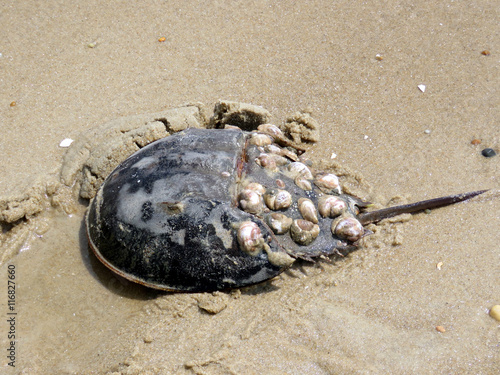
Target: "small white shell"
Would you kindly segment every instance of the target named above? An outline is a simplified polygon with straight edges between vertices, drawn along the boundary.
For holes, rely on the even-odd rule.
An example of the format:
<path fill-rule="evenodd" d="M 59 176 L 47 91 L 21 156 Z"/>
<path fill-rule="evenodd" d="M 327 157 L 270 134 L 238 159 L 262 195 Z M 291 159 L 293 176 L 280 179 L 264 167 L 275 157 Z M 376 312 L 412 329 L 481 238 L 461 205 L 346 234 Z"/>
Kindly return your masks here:
<path fill-rule="evenodd" d="M 59 147 L 63 148 L 67 148 L 68 147 L 72 144 L 73 140 L 74 139 L 66 138 L 64 139 L 60 142 Z"/>
<path fill-rule="evenodd" d="M 263 236 L 260 229 L 257 224 L 251 221 L 245 221 L 239 226 L 237 233 L 237 240 L 242 250 L 250 255 L 254 256 L 258 255 L 263 248 L 265 243 Z"/>
<path fill-rule="evenodd" d="M 354 242 L 358 241 L 364 234 L 364 229 L 360 222 L 356 218 L 352 217 L 339 217 L 333 221 L 331 227 L 332 233 L 340 238 L 350 240 L 348 241 Z"/>
<path fill-rule="evenodd" d="M 277 164 L 275 159 L 269 154 L 265 153 L 261 153 L 255 160 L 257 164 L 264 168 L 268 169 L 272 171 L 277 171 Z"/>
<path fill-rule="evenodd" d="M 275 210 L 285 209 L 291 206 L 292 200 L 292 196 L 288 191 L 279 189 L 271 189 L 264 194 L 264 200 L 266 204 L 270 209 Z"/>
<path fill-rule="evenodd" d="M 259 194 L 262 195 L 266 192 L 266 188 L 262 185 L 258 183 L 254 182 L 250 183 L 245 187 L 245 190 L 249 190 L 254 191 Z"/>
<path fill-rule="evenodd" d="M 270 155 L 274 160 L 277 166 L 281 166 L 285 165 L 289 163 L 289 160 L 281 155 L 271 154 Z"/>
<path fill-rule="evenodd" d="M 271 145 L 273 141 L 268 135 L 259 133 L 253 133 L 250 139 L 250 143 L 257 146 L 262 146 Z"/>
<path fill-rule="evenodd" d="M 237 130 L 241 131 L 242 129 L 237 126 L 226 124 L 225 123 L 224 129 L 227 130 Z"/>
<path fill-rule="evenodd" d="M 263 199 L 261 194 L 253 190 L 247 188 L 241 191 L 238 197 L 239 204 L 241 208 L 245 211 L 249 213 L 256 214 L 262 212 L 263 207 Z"/>
<path fill-rule="evenodd" d="M 298 207 L 299 211 L 304 219 L 316 224 L 318 223 L 318 216 L 316 207 L 315 207 L 313 202 L 309 199 L 305 198 L 300 198 L 298 201 Z"/>
<path fill-rule="evenodd" d="M 320 230 L 318 225 L 306 220 L 301 219 L 297 219 L 293 221 L 293 222 L 290 228 L 290 234 L 293 241 L 300 245 L 308 245 L 314 241 L 318 237 Z"/>
<path fill-rule="evenodd" d="M 300 162 L 293 162 L 289 164 L 288 169 L 293 176 L 294 178 L 300 175 L 301 176 L 306 179 L 312 180 L 313 176 L 311 170 L 304 164 Z"/>
<path fill-rule="evenodd" d="M 269 144 L 264 147 L 264 149 L 266 152 L 275 154 L 280 155 L 282 154 L 282 148 L 274 144 Z M 269 138 L 267 135 L 265 136 Z"/>
<path fill-rule="evenodd" d="M 312 190 L 312 185 L 310 181 L 299 175 L 294 179 L 295 184 L 300 188 L 304 190 Z"/>
<path fill-rule="evenodd" d="M 262 124 L 257 127 L 257 131 L 277 137 L 281 138 L 285 136 L 283 134 L 282 132 L 276 125 L 270 124 Z"/>
<path fill-rule="evenodd" d="M 283 189 L 287 186 L 286 185 L 284 181 L 280 179 L 276 179 L 276 181 L 275 181 L 277 186 L 281 189 Z"/>
<path fill-rule="evenodd" d="M 341 189 L 339 184 L 339 180 L 337 176 L 333 174 L 323 174 L 321 175 L 316 177 L 314 181 L 315 185 L 319 187 L 320 189 L 330 191 L 334 191 L 340 194 L 341 193 Z"/>
<path fill-rule="evenodd" d="M 340 215 L 345 212 L 346 212 L 347 208 L 347 203 L 339 197 L 330 195 L 324 195 L 319 198 L 318 203 L 318 209 L 320 214 L 324 217 L 335 217 Z"/>
<path fill-rule="evenodd" d="M 298 156 L 293 152 L 288 149 L 280 147 L 274 144 L 272 144 L 264 147 L 265 152 L 274 154 L 282 156 L 287 158 L 293 161 L 297 161 L 298 160 Z"/>

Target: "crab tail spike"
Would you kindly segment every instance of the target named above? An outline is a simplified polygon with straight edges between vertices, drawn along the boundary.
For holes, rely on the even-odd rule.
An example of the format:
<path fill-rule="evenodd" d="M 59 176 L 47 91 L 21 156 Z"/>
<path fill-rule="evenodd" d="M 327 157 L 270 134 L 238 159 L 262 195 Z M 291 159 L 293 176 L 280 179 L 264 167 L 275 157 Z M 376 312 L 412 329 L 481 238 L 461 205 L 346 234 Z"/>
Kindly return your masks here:
<path fill-rule="evenodd" d="M 472 192 L 442 197 L 399 206 L 391 207 L 370 212 L 361 213 L 357 217 L 363 226 L 364 225 L 381 221 L 381 220 L 402 214 L 409 213 L 414 213 L 422 211 L 441 207 L 467 200 L 488 191 L 489 190 L 481 190 Z"/>

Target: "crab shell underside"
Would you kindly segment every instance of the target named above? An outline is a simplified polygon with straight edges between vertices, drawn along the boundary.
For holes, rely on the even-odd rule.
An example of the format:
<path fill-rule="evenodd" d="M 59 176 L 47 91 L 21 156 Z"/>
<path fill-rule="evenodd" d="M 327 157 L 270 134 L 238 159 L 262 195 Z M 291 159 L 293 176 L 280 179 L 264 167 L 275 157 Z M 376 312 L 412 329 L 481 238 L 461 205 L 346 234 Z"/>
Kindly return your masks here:
<path fill-rule="evenodd" d="M 228 129 L 223 130 L 191 128 L 157 141 L 143 148 L 128 158 L 109 175 L 90 204 L 86 217 L 87 235 L 91 249 L 102 263 L 123 277 L 153 288 L 174 291 L 210 291 L 240 287 L 258 283 L 277 276 L 297 258 L 309 259 L 322 255 L 330 255 L 341 249 L 352 248 L 352 243 L 362 235 L 362 226 L 356 222 L 356 200 L 350 196 L 341 194 L 336 177 L 329 174 L 314 174 L 290 148 L 282 148 L 273 143 L 273 137 L 262 133 Z M 327 199 L 334 200 L 340 209 L 336 211 L 325 205 Z M 338 229 L 347 222 L 347 231 Z"/>

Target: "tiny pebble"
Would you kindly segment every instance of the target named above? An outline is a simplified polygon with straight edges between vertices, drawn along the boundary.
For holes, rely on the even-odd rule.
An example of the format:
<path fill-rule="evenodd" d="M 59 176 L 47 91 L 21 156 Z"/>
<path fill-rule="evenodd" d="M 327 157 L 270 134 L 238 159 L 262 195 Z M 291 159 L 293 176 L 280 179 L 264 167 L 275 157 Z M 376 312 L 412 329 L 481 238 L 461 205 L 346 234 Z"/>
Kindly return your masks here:
<path fill-rule="evenodd" d="M 50 228 L 50 226 L 48 222 L 46 221 L 40 221 L 35 229 L 35 231 L 36 235 L 41 236 L 45 234 Z"/>
<path fill-rule="evenodd" d="M 167 37 L 161 37 L 157 40 L 160 42 L 165 42 L 166 38 Z"/>
<path fill-rule="evenodd" d="M 489 56 L 491 54 L 489 50 L 484 50 L 480 53 L 485 56 Z"/>
<path fill-rule="evenodd" d="M 435 328 L 438 332 L 442 333 L 446 332 L 446 329 L 442 326 L 436 326 Z"/>
<path fill-rule="evenodd" d="M 425 209 L 424 212 L 425 214 L 429 214 L 433 211 L 430 209 Z"/>
<path fill-rule="evenodd" d="M 0 58 L 3 56 L 1 52 L 0 54 Z"/>
<path fill-rule="evenodd" d="M 13 100 L 10 104 L 10 107 L 13 107 L 17 105 L 18 104 L 14 101 Z"/>
<path fill-rule="evenodd" d="M 426 88 L 427 87 L 423 84 L 420 84 L 417 86 L 421 92 L 425 92 Z"/>
<path fill-rule="evenodd" d="M 383 60 L 383 56 L 379 55 L 381 54 L 376 54 L 375 59 L 379 61 L 382 61 Z"/>
<path fill-rule="evenodd" d="M 431 130 L 429 129 L 427 129 L 423 132 L 426 134 L 430 134 L 431 132 Z"/>
<path fill-rule="evenodd" d="M 364 135 L 364 139 L 367 140 L 369 138 L 368 135 Z"/>
<path fill-rule="evenodd" d="M 333 153 L 332 153 L 330 158 L 333 159 L 335 159 L 337 156 L 337 154 Z"/>
<path fill-rule="evenodd" d="M 437 269 L 440 270 L 441 270 L 443 263 L 444 262 L 438 262 L 436 266 Z"/>
<path fill-rule="evenodd" d="M 473 139 L 471 142 L 472 145 L 477 145 L 481 144 L 481 140 L 479 139 Z"/>
<path fill-rule="evenodd" d="M 90 42 L 92 43 L 88 43 L 87 46 L 89 48 L 94 48 L 98 45 L 97 44 L 96 42 Z"/>
<path fill-rule="evenodd" d="M 64 140 L 60 142 L 59 147 L 65 148 L 70 146 L 73 141 L 72 139 L 68 138 L 64 139 Z"/>
<path fill-rule="evenodd" d="M 494 318 L 495 320 L 500 321 L 500 305 L 495 305 L 490 309 L 489 313 L 490 317 Z"/>
<path fill-rule="evenodd" d="M 484 157 L 492 157 L 496 155 L 496 153 L 493 149 L 489 148 L 486 148 L 481 151 L 483 152 L 481 152 Z"/>

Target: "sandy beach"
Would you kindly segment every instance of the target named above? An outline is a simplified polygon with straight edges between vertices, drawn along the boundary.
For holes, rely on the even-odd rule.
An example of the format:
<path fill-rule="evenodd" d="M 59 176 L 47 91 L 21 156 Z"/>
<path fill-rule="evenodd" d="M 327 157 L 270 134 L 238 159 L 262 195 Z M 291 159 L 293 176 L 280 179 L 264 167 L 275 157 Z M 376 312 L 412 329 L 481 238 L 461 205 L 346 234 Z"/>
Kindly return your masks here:
<path fill-rule="evenodd" d="M 135 3 L 115 1 L 41 2 L 30 0 L 0 4 L 0 226 L 0 279 L 2 286 L 0 337 L 2 374 L 496 374 L 500 372 L 500 323 L 488 314 L 500 301 L 500 155 L 483 157 L 485 147 L 500 153 L 498 2 L 486 0 L 467 3 L 312 1 L 146 1 Z M 72 174 L 64 174 L 71 149 L 82 159 L 115 141 L 101 130 L 110 122 L 199 102 L 209 115 L 219 99 L 262 105 L 278 126 L 297 111 L 309 111 L 319 124 L 319 142 L 304 144 L 313 163 L 338 163 L 362 177 L 352 189 L 382 207 L 394 202 L 411 202 L 483 189 L 488 192 L 469 201 L 378 226 L 357 251 L 332 262 L 298 262 L 274 280 L 255 286 L 226 292 L 179 294 L 155 291 L 124 280 L 106 269 L 89 251 L 83 220 L 89 201 L 81 197 L 74 176 L 81 174 L 83 164 L 71 163 Z M 15 282 L 15 303 L 8 303 L 8 280 Z M 69 148 L 59 146 L 66 137 L 75 140 Z"/>

